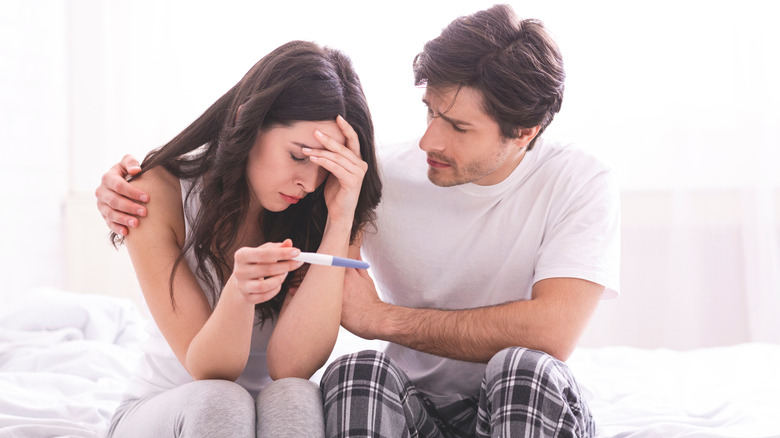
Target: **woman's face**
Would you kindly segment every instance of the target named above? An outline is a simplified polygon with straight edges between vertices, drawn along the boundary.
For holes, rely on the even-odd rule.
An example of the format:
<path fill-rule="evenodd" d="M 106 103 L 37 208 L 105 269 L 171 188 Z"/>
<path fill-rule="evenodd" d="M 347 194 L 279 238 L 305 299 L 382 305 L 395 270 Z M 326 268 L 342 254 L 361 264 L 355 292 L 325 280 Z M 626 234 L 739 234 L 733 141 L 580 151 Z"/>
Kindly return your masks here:
<path fill-rule="evenodd" d="M 300 121 L 287 126 L 279 126 L 261 130 L 249 155 L 247 167 L 247 177 L 252 197 L 252 208 L 262 208 L 276 212 L 283 211 L 320 186 L 326 179 L 328 172 L 304 156 L 301 150 L 305 146 L 313 149 L 324 148 L 316 139 L 314 133 L 316 129 L 345 144 L 346 139 L 334 121 Z"/>

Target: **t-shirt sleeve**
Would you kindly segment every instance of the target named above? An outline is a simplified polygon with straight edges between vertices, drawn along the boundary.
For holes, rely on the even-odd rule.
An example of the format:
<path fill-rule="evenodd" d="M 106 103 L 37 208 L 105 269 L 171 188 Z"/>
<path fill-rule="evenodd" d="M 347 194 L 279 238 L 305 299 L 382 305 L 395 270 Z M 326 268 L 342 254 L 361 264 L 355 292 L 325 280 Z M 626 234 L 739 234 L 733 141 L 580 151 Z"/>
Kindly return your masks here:
<path fill-rule="evenodd" d="M 551 278 L 579 278 L 605 286 L 604 299 L 615 298 L 619 293 L 620 247 L 620 200 L 617 179 L 612 171 L 603 171 L 596 174 L 580 187 L 574 189 L 570 186 L 561 187 L 555 195 L 561 202 L 551 211 L 540 248 L 537 254 L 533 282 Z"/>

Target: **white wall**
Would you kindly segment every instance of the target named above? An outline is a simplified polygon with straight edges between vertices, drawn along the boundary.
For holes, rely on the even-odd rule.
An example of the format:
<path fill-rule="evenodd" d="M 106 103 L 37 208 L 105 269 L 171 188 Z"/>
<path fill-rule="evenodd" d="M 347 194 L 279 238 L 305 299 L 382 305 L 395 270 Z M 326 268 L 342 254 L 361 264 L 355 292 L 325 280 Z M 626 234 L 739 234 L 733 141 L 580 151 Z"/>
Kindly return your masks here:
<path fill-rule="evenodd" d="M 65 240 L 62 213 L 67 194 L 69 115 L 68 110 L 66 23 L 64 17 L 67 10 L 67 3 L 50 1 L 42 5 L 34 2 L 16 1 L 0 6 L 0 149 L 3 156 L 0 167 L 0 269 L 3 285 L 0 289 L 0 298 L 24 292 L 31 286 L 63 285 L 65 280 L 63 257 Z"/>
<path fill-rule="evenodd" d="M 616 168 L 623 187 L 623 297 L 602 304 L 582 341 L 586 345 L 620 344 L 682 348 L 757 340 L 780 342 L 778 236 L 780 174 L 774 170 L 780 158 L 780 36 L 772 21 L 778 7 L 771 1 L 550 2 L 537 0 L 513 3 L 520 15 L 542 18 L 555 35 L 564 54 L 568 74 L 566 100 L 548 135 L 579 141 Z M 356 1 L 315 2 L 269 5 L 243 1 L 203 2 L 179 0 L 126 2 L 111 0 L 4 0 L 0 5 L 0 144 L 4 159 L 0 166 L 0 267 L 5 283 L 0 289 L 0 303 L 35 286 L 53 286 L 76 291 L 139 297 L 126 252 L 110 247 L 106 229 L 94 206 L 93 192 L 102 173 L 128 151 L 139 157 L 172 137 L 233 84 L 265 53 L 289 39 L 309 39 L 341 49 L 352 56 L 372 107 L 380 145 L 416 136 L 424 125 L 424 111 L 411 78 L 411 60 L 422 44 L 458 15 L 491 5 L 489 1 L 445 1 L 374 4 Z"/>
<path fill-rule="evenodd" d="M 735 344 L 748 341 L 778 342 L 776 311 L 780 306 L 778 283 L 764 288 L 752 281 L 761 277 L 754 239 L 773 245 L 776 254 L 779 249 L 777 240 L 765 235 L 748 236 L 754 229 L 749 226 L 756 204 L 751 190 L 728 189 L 690 190 L 683 194 L 665 190 L 643 191 L 625 191 L 622 195 L 622 295 L 616 300 L 602 301 L 581 341 L 585 346 L 630 345 L 645 347 L 687 348 Z M 773 221 L 770 229 L 780 233 L 780 190 L 775 190 L 769 203 L 773 211 L 763 213 L 763 217 Z M 759 296 L 763 291 L 774 291 L 772 298 Z"/>

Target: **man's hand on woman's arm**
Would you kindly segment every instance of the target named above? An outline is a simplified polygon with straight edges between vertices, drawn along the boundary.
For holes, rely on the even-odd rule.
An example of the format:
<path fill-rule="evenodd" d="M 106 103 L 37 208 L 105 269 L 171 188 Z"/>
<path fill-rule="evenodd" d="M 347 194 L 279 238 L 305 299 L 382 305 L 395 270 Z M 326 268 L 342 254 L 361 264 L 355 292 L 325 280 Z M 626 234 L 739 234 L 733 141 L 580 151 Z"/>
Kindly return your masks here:
<path fill-rule="evenodd" d="M 123 236 L 127 235 L 130 227 L 138 227 L 139 217 L 145 217 L 147 213 L 146 208 L 143 204 L 149 201 L 149 196 L 143 191 L 134 187 L 127 182 L 127 178 L 138 174 L 141 170 L 139 163 L 132 155 L 125 155 L 120 162 L 115 165 L 107 172 L 103 176 L 100 184 L 95 191 L 98 209 L 111 231 Z"/>
<path fill-rule="evenodd" d="M 552 278 L 539 281 L 533 286 L 532 299 L 479 308 L 456 310 L 443 310 L 427 308 L 413 308 L 394 305 L 380 301 L 373 280 L 365 270 L 346 269 L 341 325 L 358 337 L 388 341 L 431 354 L 465 361 L 486 363 L 499 351 L 508 347 L 519 346 L 542 351 L 564 361 L 568 359 L 603 293 L 604 286 L 577 278 Z"/>

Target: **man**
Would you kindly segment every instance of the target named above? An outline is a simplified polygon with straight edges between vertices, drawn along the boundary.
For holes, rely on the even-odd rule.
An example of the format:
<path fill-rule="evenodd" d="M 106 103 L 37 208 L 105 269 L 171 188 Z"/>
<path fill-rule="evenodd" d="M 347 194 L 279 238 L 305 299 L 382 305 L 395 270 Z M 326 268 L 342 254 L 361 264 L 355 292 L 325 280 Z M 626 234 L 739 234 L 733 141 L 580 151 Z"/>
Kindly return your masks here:
<path fill-rule="evenodd" d="M 615 176 L 599 161 L 581 151 L 539 138 L 561 106 L 565 75 L 559 50 L 539 21 L 517 19 L 510 7 L 500 5 L 454 21 L 437 38 L 427 43 L 414 62 L 415 83 L 426 86 L 423 100 L 428 108 L 428 127 L 419 141 L 386 151 L 381 158 L 384 192 L 377 213 L 376 231 L 363 235 L 362 254 L 372 263 L 372 277 L 363 271 L 347 270 L 341 325 L 362 338 L 390 341 L 384 353 L 369 351 L 342 356 L 329 366 L 322 378 L 327 436 L 437 437 L 498 436 L 592 436 L 595 426 L 574 378 L 565 363 L 601 297 L 617 294 L 619 262 L 619 208 Z M 108 173 L 96 193 L 100 210 L 112 227 L 121 227 L 130 218 L 109 210 L 108 204 L 133 213 L 139 206 L 109 193 L 111 186 L 130 199 L 141 199 L 121 186 L 121 177 L 132 161 L 127 159 Z"/>

